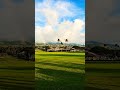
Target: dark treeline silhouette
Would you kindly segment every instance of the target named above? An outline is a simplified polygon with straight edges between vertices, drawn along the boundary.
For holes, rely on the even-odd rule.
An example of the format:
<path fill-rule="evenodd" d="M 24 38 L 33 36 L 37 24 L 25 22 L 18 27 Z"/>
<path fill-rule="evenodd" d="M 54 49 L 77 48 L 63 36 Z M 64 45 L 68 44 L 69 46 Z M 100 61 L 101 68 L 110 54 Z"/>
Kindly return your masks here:
<path fill-rule="evenodd" d="M 102 46 L 97 46 L 87 49 L 86 50 L 86 60 L 89 60 L 87 59 L 92 60 L 120 60 L 120 49 L 110 49 L 105 47 L 108 45 L 104 45 L 104 47 Z M 118 45 L 114 45 L 117 46 L 118 48 Z"/>
<path fill-rule="evenodd" d="M 29 61 L 29 60 L 34 61 L 35 60 L 34 56 L 35 54 L 34 47 L 28 46 L 16 46 L 12 45 L 10 46 L 0 46 L 0 57 L 4 56 L 5 57 L 7 55 L 13 56 L 19 58 L 19 59 L 23 59 Z"/>

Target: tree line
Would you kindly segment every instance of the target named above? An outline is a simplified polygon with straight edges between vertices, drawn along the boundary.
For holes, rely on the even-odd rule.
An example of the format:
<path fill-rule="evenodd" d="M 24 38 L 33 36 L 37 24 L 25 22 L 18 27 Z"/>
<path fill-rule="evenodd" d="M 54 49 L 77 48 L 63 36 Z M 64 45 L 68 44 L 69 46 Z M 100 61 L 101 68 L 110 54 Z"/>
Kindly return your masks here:
<path fill-rule="evenodd" d="M 4 56 L 9 55 L 16 57 L 20 59 L 23 59 L 29 61 L 29 60 L 33 61 L 36 59 L 34 58 L 35 52 L 34 47 L 28 46 L 0 46 L 0 57 Z"/>

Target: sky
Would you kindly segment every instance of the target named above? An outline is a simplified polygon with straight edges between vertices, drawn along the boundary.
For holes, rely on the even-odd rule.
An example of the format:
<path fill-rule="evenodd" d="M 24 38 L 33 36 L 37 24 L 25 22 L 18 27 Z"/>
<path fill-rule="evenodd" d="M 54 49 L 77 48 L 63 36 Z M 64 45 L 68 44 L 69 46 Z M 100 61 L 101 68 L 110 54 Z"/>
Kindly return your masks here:
<path fill-rule="evenodd" d="M 9 41 L 18 40 L 25 40 L 23 41 L 30 40 L 34 40 L 35 36 L 35 30 L 34 23 L 35 25 L 34 19 L 35 15 L 34 10 L 35 12 L 34 3 L 32 0 L 0 0 L 0 40 L 11 40 Z"/>
<path fill-rule="evenodd" d="M 120 35 L 120 0 L 86 0 L 86 28 L 86 41 L 96 41 L 108 43 L 116 43 L 120 44 L 120 37 L 119 39 Z"/>
<path fill-rule="evenodd" d="M 52 42 L 57 42 L 57 39 L 59 39 L 63 42 L 65 42 L 65 39 L 68 39 L 68 43 L 72 43 L 85 44 L 85 0 L 35 0 L 35 42 L 43 43 Z"/>

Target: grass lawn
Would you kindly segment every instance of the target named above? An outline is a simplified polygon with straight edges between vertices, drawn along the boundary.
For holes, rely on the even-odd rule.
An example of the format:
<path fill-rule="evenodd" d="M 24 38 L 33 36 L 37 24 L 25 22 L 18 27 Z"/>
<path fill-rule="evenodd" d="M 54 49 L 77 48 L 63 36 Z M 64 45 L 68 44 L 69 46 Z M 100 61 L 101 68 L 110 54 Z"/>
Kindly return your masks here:
<path fill-rule="evenodd" d="M 48 52 L 38 51 L 37 49 L 35 57 L 36 58 L 35 67 L 35 73 L 36 85 L 36 89 L 39 90 L 82 90 L 84 89 L 85 71 L 85 54 L 83 53 L 75 53 L 59 52 Z"/>
<path fill-rule="evenodd" d="M 86 74 L 86 84 L 87 82 L 86 90 L 120 90 L 120 63 L 116 64 L 118 63 L 86 63 L 85 68 L 86 66 L 85 72 L 86 70 L 85 76 Z"/>
<path fill-rule="evenodd" d="M 0 90 L 33 90 L 34 88 L 34 82 L 35 84 L 34 77 L 34 62 L 26 61 L 18 59 L 15 58 L 10 56 L 5 56 L 7 57 L 0 58 Z"/>

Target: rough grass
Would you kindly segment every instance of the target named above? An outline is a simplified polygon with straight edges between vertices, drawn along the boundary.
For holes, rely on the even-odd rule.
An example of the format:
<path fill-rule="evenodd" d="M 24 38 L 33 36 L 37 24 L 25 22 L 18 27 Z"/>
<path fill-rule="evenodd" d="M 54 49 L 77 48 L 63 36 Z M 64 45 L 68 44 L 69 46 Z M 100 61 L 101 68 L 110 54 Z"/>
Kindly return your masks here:
<path fill-rule="evenodd" d="M 119 64 L 115 63 L 100 63 L 102 64 L 97 63 L 93 64 L 95 63 L 91 64 L 93 63 L 89 64 L 91 63 L 86 63 L 86 70 L 85 68 L 86 72 L 86 84 L 87 82 L 86 90 L 120 90 L 120 64 L 118 63 Z"/>
<path fill-rule="evenodd" d="M 35 84 L 34 79 L 34 62 L 26 61 L 20 59 L 16 59 L 16 58 L 9 56 L 4 57 L 0 58 L 0 90 L 26 90 L 30 89 L 30 90 L 34 89 L 34 82 Z"/>
<path fill-rule="evenodd" d="M 35 72 L 36 86 L 37 90 L 83 90 L 84 86 L 85 74 L 85 64 L 84 66 L 85 60 L 85 54 L 83 53 L 75 53 L 59 52 L 46 52 L 38 51 L 37 49 L 36 53 L 36 57 L 35 55 L 36 60 L 35 65 Z"/>

